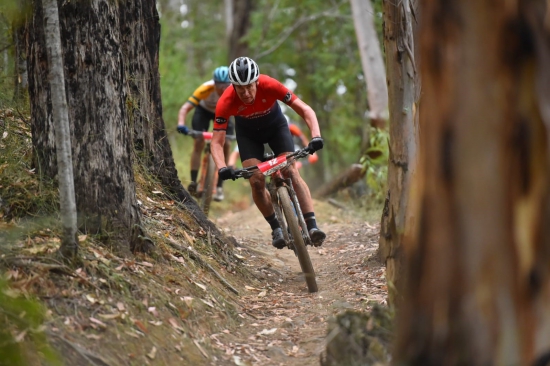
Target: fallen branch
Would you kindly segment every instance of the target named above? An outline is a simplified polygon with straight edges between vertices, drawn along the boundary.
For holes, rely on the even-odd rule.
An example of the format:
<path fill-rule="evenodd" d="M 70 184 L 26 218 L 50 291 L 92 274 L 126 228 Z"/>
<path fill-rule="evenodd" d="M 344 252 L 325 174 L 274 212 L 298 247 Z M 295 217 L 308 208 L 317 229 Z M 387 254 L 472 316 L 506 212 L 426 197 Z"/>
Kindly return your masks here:
<path fill-rule="evenodd" d="M 361 164 L 353 164 L 347 169 L 341 173 L 335 178 L 331 181 L 323 185 L 313 192 L 313 196 L 317 198 L 323 198 L 335 193 L 339 190 L 352 185 L 364 177 L 365 173 Z"/>
<path fill-rule="evenodd" d="M 333 198 L 329 198 L 327 202 L 332 205 L 338 208 L 343 210 L 347 210 L 347 208 L 344 204 L 340 203 L 334 199 Z"/>
<path fill-rule="evenodd" d="M 178 250 L 184 252 L 188 253 L 189 257 L 197 262 L 201 265 L 209 269 L 215 276 L 224 285 L 230 290 L 237 295 L 240 293 L 226 280 L 209 264 L 203 259 L 200 256 L 196 251 L 189 247 L 185 247 L 181 245 L 176 243 L 173 239 L 167 238 L 168 242 L 173 248 Z"/>

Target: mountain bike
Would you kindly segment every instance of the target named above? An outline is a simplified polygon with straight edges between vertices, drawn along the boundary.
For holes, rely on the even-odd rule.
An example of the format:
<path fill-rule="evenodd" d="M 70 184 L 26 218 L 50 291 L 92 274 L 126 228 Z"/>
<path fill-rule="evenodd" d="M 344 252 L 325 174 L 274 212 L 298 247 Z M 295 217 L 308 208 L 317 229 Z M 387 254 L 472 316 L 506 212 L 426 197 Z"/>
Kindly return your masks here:
<path fill-rule="evenodd" d="M 206 216 L 208 216 L 210 207 L 217 182 L 217 170 L 210 151 L 210 144 L 212 139 L 213 133 L 204 131 L 190 130 L 188 135 L 196 139 L 204 139 L 206 142 L 200 168 L 200 177 L 197 186 L 196 196 L 199 201 L 199 206 Z M 233 140 L 235 139 L 235 135 L 226 135 L 226 139 Z"/>
<path fill-rule="evenodd" d="M 309 292 L 317 292 L 318 290 L 314 271 L 306 245 L 313 245 L 298 200 L 297 196 L 290 178 L 284 178 L 281 171 L 286 168 L 296 160 L 308 156 L 311 150 L 307 147 L 292 153 L 270 159 L 254 166 L 234 171 L 236 178 L 243 178 L 248 179 L 253 175 L 259 173 L 270 177 L 267 186 L 276 215 L 283 232 L 284 239 L 286 244 L 289 249 L 293 250 L 299 261 Z"/>

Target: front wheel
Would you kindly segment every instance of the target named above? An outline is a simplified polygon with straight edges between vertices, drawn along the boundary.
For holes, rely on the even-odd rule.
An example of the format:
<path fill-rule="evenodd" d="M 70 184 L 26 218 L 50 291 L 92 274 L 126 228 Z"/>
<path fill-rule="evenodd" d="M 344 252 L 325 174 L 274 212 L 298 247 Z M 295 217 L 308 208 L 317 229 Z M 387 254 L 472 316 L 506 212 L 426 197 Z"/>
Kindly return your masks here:
<path fill-rule="evenodd" d="M 215 174 L 215 164 L 211 155 L 209 153 L 206 165 L 206 172 L 201 201 L 201 208 L 206 216 L 208 216 L 210 206 L 212 201 L 213 195 L 213 189 Z"/>
<path fill-rule="evenodd" d="M 278 188 L 278 194 L 288 226 L 294 240 L 294 245 L 299 261 L 303 273 L 310 293 L 319 291 L 316 283 L 315 274 L 307 249 L 304 242 L 301 229 L 295 211 L 291 202 L 287 188 L 285 186 Z"/>

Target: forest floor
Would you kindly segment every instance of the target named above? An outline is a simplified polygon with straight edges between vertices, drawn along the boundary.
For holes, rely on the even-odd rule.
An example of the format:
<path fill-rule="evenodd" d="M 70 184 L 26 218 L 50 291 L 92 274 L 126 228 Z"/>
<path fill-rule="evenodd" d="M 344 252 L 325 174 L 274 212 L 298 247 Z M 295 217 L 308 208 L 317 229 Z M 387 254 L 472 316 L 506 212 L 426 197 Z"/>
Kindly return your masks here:
<path fill-rule="evenodd" d="M 17 364 L 9 355 L 23 354 L 25 360 L 20 365 L 204 365 L 318 365 L 326 344 L 328 324 L 334 316 L 348 310 L 368 311 L 375 303 L 386 304 L 385 268 L 376 260 L 379 230 L 377 218 L 368 219 L 364 210 L 342 210 L 322 201 L 315 202 L 317 221 L 328 237 L 322 247 L 309 249 L 320 292 L 309 294 L 296 258 L 290 250 L 277 250 L 272 247 L 269 226 L 254 206 L 249 206 L 247 199 L 214 205 L 212 219 L 225 234 L 235 238 L 236 242 L 216 237 L 199 226 L 191 213 L 183 209 L 138 167 L 136 167 L 136 191 L 143 229 L 157 247 L 153 255 L 122 253 L 116 249 L 119 244 L 101 235 L 79 234 L 79 260 L 69 266 L 55 255 L 61 243 L 57 208 L 58 202 L 56 185 L 40 180 L 31 165 L 32 148 L 28 123 L 10 111 L 0 111 L 0 125 L 4 128 L 0 143 L 0 302 L 0 364 Z M 45 340 L 58 355 L 60 363 L 44 362 Z"/>
<path fill-rule="evenodd" d="M 9 295 L 40 299 L 45 308 L 44 331 L 50 344 L 61 356 L 64 365 L 318 365 L 327 341 L 327 324 L 334 316 L 347 310 L 368 311 L 374 303 L 386 304 L 385 268 L 377 261 L 378 226 L 365 221 L 352 211 L 345 212 L 322 202 L 316 202 L 316 214 L 320 225 L 327 234 L 327 239 L 322 247 L 309 250 L 316 273 L 319 292 L 310 294 L 302 277 L 297 259 L 290 250 L 276 250 L 270 244 L 270 229 L 254 206 L 241 211 L 222 215 L 215 221 L 220 228 L 237 239 L 238 244 L 233 250 L 237 262 L 230 260 L 223 266 L 200 228 L 182 228 L 179 211 L 157 197 L 148 201 L 142 192 L 138 192 L 145 223 L 158 245 L 160 256 L 151 257 L 143 255 L 127 258 L 118 256 L 92 237 L 80 236 L 82 263 L 77 269 L 67 267 L 52 257 L 61 242 L 54 230 L 42 229 L 27 234 L 25 239 L 3 248 L 0 259 L 5 276 L 10 282 Z M 11 333 L 29 355 L 30 364 L 40 364 L 40 357 L 32 354 L 36 340 L 29 329 L 7 325 Z M 204 262 L 197 262 L 184 250 L 162 243 L 162 238 L 189 248 Z M 240 295 L 233 294 L 213 273 L 214 268 Z M 3 223 L 8 232 L 18 225 Z M 205 261 L 211 265 L 211 269 L 206 268 Z"/>
<path fill-rule="evenodd" d="M 236 249 L 243 260 L 243 265 L 248 267 L 258 280 L 254 285 L 247 286 L 239 301 L 242 305 L 241 322 L 236 329 L 211 335 L 215 346 L 223 350 L 224 358 L 220 365 L 230 361 L 237 365 L 319 365 L 327 340 L 327 322 L 336 315 L 346 310 L 368 311 L 374 303 L 386 304 L 387 289 L 385 282 L 385 269 L 375 257 L 378 244 L 379 226 L 362 220 L 356 212 L 337 209 L 324 202 L 316 202 L 316 215 L 320 226 L 327 234 L 327 239 L 322 247 L 308 249 L 315 269 L 319 292 L 309 294 L 297 260 L 292 250 L 277 250 L 270 245 L 270 229 L 254 206 L 242 211 L 224 215 L 217 220 L 218 226 L 236 238 L 239 244 Z"/>

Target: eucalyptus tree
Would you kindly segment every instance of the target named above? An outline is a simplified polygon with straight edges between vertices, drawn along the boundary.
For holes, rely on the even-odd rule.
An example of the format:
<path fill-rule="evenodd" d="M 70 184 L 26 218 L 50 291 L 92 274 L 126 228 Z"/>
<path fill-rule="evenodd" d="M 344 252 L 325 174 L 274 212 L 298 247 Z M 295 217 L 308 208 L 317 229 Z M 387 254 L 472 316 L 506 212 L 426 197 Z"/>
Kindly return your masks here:
<path fill-rule="evenodd" d="M 369 118 L 372 125 L 378 128 L 386 128 L 388 109 L 388 89 L 386 85 L 386 74 L 384 62 L 375 26 L 373 6 L 370 0 L 350 0 L 357 39 L 362 64 L 363 74 L 365 76 L 369 106 Z"/>
<path fill-rule="evenodd" d="M 388 191 L 382 216 L 379 244 L 379 258 L 386 264 L 387 270 L 386 275 L 388 283 L 390 301 L 395 305 L 403 284 L 403 240 L 417 223 L 413 214 L 408 208 L 411 198 L 411 184 L 416 173 L 419 138 L 418 119 L 420 81 L 415 53 L 417 46 L 415 39 L 417 3 L 411 0 L 396 1 L 384 0 L 384 40 L 389 100 L 389 151 L 387 185 Z"/>
<path fill-rule="evenodd" d="M 59 8 L 63 56 L 65 67 L 65 81 L 71 128 L 74 179 L 79 228 L 87 232 L 108 235 L 122 252 L 140 247 L 140 217 L 135 192 L 134 175 L 132 167 L 132 136 L 128 119 L 126 86 L 124 80 L 124 56 L 121 42 L 123 38 L 120 17 L 122 3 L 105 0 L 92 0 L 88 1 L 62 2 Z M 29 37 L 29 87 L 32 121 L 31 126 L 33 144 L 35 148 L 37 165 L 41 174 L 54 177 L 57 171 L 56 142 L 54 138 L 52 91 L 46 80 L 47 66 L 45 46 L 46 37 L 43 31 L 43 8 L 39 2 L 35 1 Z"/>
<path fill-rule="evenodd" d="M 183 188 L 178 178 L 163 119 L 160 94 L 159 55 L 160 27 L 155 0 L 125 0 L 114 2 L 107 0 L 92 0 L 79 2 L 65 2 L 60 5 L 61 38 L 66 72 L 66 82 L 72 144 L 78 224 L 82 231 L 101 234 L 122 250 L 152 250 L 150 241 L 145 238 L 135 193 L 134 164 L 138 164 L 160 181 L 170 194 L 184 206 L 202 226 L 219 236 L 220 232 L 204 215 L 194 201 Z M 45 39 L 42 29 L 42 6 L 35 2 L 30 30 L 29 49 L 29 63 L 33 145 L 35 149 L 37 166 L 42 174 L 54 178 L 57 164 L 51 119 L 52 110 L 50 89 L 45 80 Z"/>
<path fill-rule="evenodd" d="M 490 1 L 469 0 L 456 2 L 441 0 L 422 0 L 421 45 L 422 109 L 420 116 L 421 140 L 419 165 L 411 207 L 414 213 L 415 229 L 410 241 L 405 241 L 407 285 L 398 321 L 398 338 L 393 359 L 396 364 L 421 365 L 547 365 L 550 340 L 550 229 L 550 29 L 548 25 L 549 3 L 544 0 L 508 2 L 499 7 Z"/>
<path fill-rule="evenodd" d="M 249 56 L 249 46 L 247 41 L 243 38 L 247 35 L 251 25 L 251 14 L 254 9 L 256 1 L 252 0 L 230 0 L 232 1 L 225 0 L 230 3 L 231 9 L 231 14 L 227 16 L 231 26 L 228 39 L 228 61 L 229 63 L 238 57 L 243 56 Z"/>
<path fill-rule="evenodd" d="M 200 224 L 219 236 L 220 232 L 206 217 L 195 201 L 183 187 L 177 173 L 171 148 L 168 139 L 168 134 L 163 115 L 159 68 L 159 45 L 161 34 L 161 28 L 155 0 L 122 0 L 120 10 L 122 38 L 122 51 L 124 59 L 124 74 L 128 76 L 124 79 L 127 95 L 126 100 L 127 114 L 134 144 L 136 163 L 146 168 L 147 172 L 160 181 L 167 190 L 171 194 L 186 207 Z"/>
<path fill-rule="evenodd" d="M 12 34 L 14 49 L 14 67 L 15 71 L 14 86 L 14 100 L 23 100 L 27 94 L 28 84 L 28 74 L 26 62 L 26 43 L 28 18 L 31 13 L 30 10 L 30 0 L 21 0 L 16 3 L 16 11 L 17 15 L 13 19 L 11 32 Z"/>
<path fill-rule="evenodd" d="M 71 147 L 71 139 L 67 104 L 65 92 L 65 83 L 61 45 L 58 6 L 56 0 L 42 0 L 44 20 L 44 33 L 46 41 L 46 48 L 52 109 L 52 123 L 54 127 L 58 173 L 61 221 L 63 229 L 62 243 L 60 251 L 64 257 L 71 258 L 76 257 L 78 250 L 76 237 L 77 223 Z"/>

